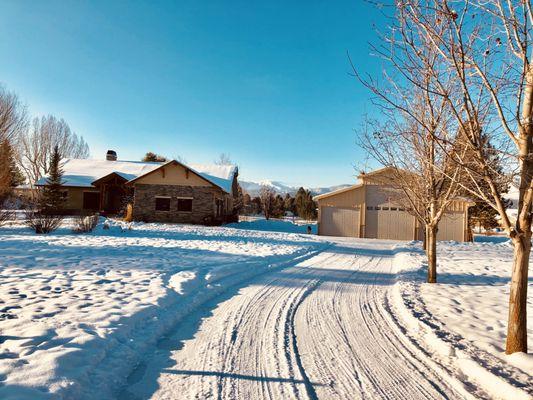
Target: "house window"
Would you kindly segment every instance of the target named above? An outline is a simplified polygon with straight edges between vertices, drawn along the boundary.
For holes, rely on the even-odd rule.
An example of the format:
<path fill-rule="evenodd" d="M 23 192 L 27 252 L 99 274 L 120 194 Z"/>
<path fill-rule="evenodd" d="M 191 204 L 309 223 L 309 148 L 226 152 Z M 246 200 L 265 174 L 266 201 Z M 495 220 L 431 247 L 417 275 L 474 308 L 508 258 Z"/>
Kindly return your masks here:
<path fill-rule="evenodd" d="M 158 211 L 170 211 L 170 197 L 156 197 L 155 200 L 155 210 Z"/>
<path fill-rule="evenodd" d="M 99 192 L 83 192 L 83 209 L 90 210 L 97 210 L 99 207 Z"/>
<path fill-rule="evenodd" d="M 193 200 L 189 198 L 185 199 L 186 198 L 178 198 L 177 201 L 177 211 L 180 212 L 192 212 L 192 202 Z"/>

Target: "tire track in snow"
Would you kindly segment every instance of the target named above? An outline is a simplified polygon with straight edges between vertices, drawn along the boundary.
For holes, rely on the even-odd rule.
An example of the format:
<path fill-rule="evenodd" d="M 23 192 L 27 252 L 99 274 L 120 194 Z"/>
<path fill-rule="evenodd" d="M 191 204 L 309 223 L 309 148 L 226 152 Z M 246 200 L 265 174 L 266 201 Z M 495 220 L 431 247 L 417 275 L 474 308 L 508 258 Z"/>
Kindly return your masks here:
<path fill-rule="evenodd" d="M 391 260 L 387 255 L 365 255 L 350 260 L 348 256 L 337 259 L 335 265 L 322 265 L 340 278 L 324 282 L 322 289 L 312 293 L 300 308 L 296 321 L 296 331 L 300 350 L 306 354 L 302 361 L 311 380 L 323 377 L 336 377 L 329 385 L 317 387 L 318 398 L 333 399 L 422 399 L 462 398 L 438 377 L 409 346 L 403 338 L 398 337 L 394 328 L 389 325 L 385 307 L 386 293 L 393 280 Z"/>
<path fill-rule="evenodd" d="M 432 399 L 461 398 L 437 376 L 418 354 L 410 349 L 408 341 L 397 336 L 397 330 L 391 329 L 385 306 L 386 292 L 394 279 L 385 244 L 373 254 L 363 255 L 355 245 L 345 245 L 331 248 L 297 265 L 255 279 L 236 295 L 220 304 L 203 322 L 193 338 L 186 341 L 181 349 L 172 352 L 171 363 L 160 371 L 157 379 L 158 389 L 153 395 L 154 399 L 340 399 Z"/>

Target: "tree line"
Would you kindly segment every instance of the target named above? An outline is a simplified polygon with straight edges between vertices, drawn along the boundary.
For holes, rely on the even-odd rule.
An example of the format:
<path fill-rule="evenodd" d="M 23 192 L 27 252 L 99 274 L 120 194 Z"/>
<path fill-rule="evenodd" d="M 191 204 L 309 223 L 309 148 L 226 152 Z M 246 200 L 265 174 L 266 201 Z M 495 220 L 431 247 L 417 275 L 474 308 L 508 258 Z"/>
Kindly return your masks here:
<path fill-rule="evenodd" d="M 315 220 L 317 217 L 317 206 L 310 191 L 300 187 L 294 196 L 288 193 L 283 196 L 277 193 L 273 188 L 266 186 L 262 186 L 258 196 L 252 197 L 247 193 L 243 193 L 243 189 L 239 185 L 239 198 L 237 201 L 240 215 L 252 215 L 263 214 L 266 219 L 275 218 L 281 218 L 285 216 L 292 216 L 299 217 L 306 220 Z"/>

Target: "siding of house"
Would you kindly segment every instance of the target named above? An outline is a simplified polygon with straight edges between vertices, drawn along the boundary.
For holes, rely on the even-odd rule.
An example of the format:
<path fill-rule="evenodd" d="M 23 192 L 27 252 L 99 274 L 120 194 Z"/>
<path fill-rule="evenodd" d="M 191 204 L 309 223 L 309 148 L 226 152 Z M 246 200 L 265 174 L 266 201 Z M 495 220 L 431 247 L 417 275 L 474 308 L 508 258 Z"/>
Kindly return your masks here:
<path fill-rule="evenodd" d="M 189 186 L 165 185 L 153 184 L 142 184 L 136 183 L 135 188 L 133 214 L 134 220 L 150 222 L 171 222 L 201 224 L 206 222 L 206 218 L 215 218 L 215 198 L 225 199 L 225 195 L 220 189 L 213 187 L 199 186 L 195 187 Z M 187 198 L 192 198 L 192 212 L 177 212 L 178 197 Z M 155 207 L 156 197 L 170 197 L 170 211 L 156 211 Z"/>
<path fill-rule="evenodd" d="M 98 193 L 100 191 L 97 189 L 82 187 L 65 187 L 64 189 L 67 193 L 66 201 L 64 206 L 65 210 L 73 212 L 73 213 L 83 211 L 83 192 L 94 192 Z"/>

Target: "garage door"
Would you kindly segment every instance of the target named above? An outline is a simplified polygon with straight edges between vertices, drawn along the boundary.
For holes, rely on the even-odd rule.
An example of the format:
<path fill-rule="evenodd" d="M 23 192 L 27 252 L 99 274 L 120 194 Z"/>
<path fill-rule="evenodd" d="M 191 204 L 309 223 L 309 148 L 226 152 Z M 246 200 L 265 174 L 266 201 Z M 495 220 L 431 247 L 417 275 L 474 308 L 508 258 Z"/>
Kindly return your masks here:
<path fill-rule="evenodd" d="M 368 207 L 366 213 L 366 237 L 369 238 L 398 240 L 412 240 L 414 235 L 415 219 L 412 215 L 396 207 Z"/>
<path fill-rule="evenodd" d="M 350 209 L 333 207 L 321 207 L 320 235 L 331 236 L 359 237 L 359 210 Z"/>

